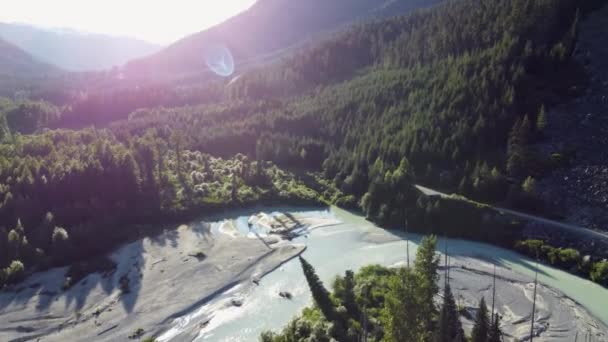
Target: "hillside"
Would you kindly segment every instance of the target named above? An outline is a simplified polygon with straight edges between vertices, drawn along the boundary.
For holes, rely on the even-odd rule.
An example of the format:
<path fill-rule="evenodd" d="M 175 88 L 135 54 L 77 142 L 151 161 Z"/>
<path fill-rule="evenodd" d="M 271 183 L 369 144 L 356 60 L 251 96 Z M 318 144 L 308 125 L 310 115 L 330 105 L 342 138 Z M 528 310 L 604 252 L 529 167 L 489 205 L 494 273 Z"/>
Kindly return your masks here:
<path fill-rule="evenodd" d="M 0 96 L 11 96 L 21 90 L 29 90 L 35 80 L 44 80 L 61 73 L 60 69 L 40 61 L 36 59 L 21 49 L 12 44 L 0 39 Z"/>
<path fill-rule="evenodd" d="M 575 58 L 585 67 L 585 73 L 590 75 L 588 87 L 583 95 L 573 100 L 565 102 L 547 113 L 547 126 L 545 138 L 535 147 L 539 150 L 554 154 L 556 158 L 561 158 L 559 168 L 547 176 L 539 185 L 540 192 L 553 211 L 559 213 L 568 221 L 582 224 L 589 228 L 604 229 L 608 226 L 608 155 L 605 147 L 608 141 L 608 6 L 605 6 L 581 22 Z"/>
<path fill-rule="evenodd" d="M 149 75 L 157 71 L 167 74 L 200 72 L 205 69 L 204 52 L 211 46 L 223 45 L 230 49 L 236 61 L 237 71 L 247 65 L 265 58 L 272 58 L 272 54 L 310 39 L 323 32 L 334 30 L 346 24 L 369 19 L 402 14 L 417 8 L 432 6 L 442 0 L 340 0 L 334 1 L 318 0 L 302 1 L 280 0 L 260 0 L 248 10 L 212 28 L 182 39 L 155 55 L 129 63 L 127 70 L 131 76 Z"/>
<path fill-rule="evenodd" d="M 43 29 L 28 25 L 0 23 L 0 37 L 22 49 L 40 60 L 67 70 L 77 71 L 100 70 L 122 65 L 131 59 L 138 58 L 158 51 L 161 47 L 156 45 L 136 39 L 84 33 L 70 30 L 61 30 Z"/>
<path fill-rule="evenodd" d="M 44 74 L 56 71 L 55 68 L 36 59 L 18 47 L 4 40 L 0 39 L 0 77 L 26 78 L 32 76 Z"/>

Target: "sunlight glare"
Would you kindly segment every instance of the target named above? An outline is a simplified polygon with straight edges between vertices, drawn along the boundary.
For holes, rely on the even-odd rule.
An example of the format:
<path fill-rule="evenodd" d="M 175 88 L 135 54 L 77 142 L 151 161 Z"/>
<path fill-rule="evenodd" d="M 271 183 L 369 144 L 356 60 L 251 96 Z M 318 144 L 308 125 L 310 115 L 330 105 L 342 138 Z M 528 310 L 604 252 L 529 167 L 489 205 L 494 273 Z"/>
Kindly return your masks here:
<path fill-rule="evenodd" d="M 129 36 L 157 43 L 168 44 L 190 34 L 198 32 L 223 21 L 250 7 L 256 0 L 222 0 L 218 1 L 202 0 L 174 0 L 170 1 L 130 0 L 55 0 L 51 1 L 29 0 L 22 0 L 16 1 L 2 0 L 4 3 L 0 12 L 0 22 L 16 22 L 52 28 L 71 28 L 87 32 Z"/>

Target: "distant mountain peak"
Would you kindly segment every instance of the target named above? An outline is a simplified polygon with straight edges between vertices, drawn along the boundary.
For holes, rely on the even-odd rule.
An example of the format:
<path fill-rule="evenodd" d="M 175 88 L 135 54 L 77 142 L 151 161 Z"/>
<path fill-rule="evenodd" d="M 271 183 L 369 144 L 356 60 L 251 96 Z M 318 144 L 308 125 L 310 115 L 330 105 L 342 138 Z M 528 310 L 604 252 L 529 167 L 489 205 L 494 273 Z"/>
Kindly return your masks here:
<path fill-rule="evenodd" d="M 70 28 L 49 28 L 20 23 L 0 23 L 0 38 L 18 47 L 42 61 L 71 71 L 83 71 L 108 69 L 114 66 L 121 66 L 129 60 L 142 57 L 159 51 L 161 46 L 133 38 L 100 34 L 82 31 Z"/>

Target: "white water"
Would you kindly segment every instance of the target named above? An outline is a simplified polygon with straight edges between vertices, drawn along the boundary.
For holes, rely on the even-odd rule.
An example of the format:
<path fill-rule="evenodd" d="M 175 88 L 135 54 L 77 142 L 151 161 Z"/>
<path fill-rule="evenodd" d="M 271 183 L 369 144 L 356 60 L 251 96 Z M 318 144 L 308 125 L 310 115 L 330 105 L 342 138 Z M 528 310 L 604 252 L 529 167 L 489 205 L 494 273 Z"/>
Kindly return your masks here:
<path fill-rule="evenodd" d="M 196 319 L 210 314 L 212 318 L 200 332 L 196 341 L 256 341 L 263 330 L 279 330 L 312 301 L 297 258 L 293 259 L 262 279 L 259 286 L 250 288 L 245 294 L 234 289 L 177 321 L 175 327 L 160 337 L 159 341 L 167 341 L 188 326 L 202 323 Z M 303 255 L 314 267 L 322 280 L 329 285 L 334 277 L 349 269 L 354 270 L 369 264 L 392 265 L 405 260 L 405 240 L 379 244 L 369 242 L 365 239 L 366 235 L 381 230 L 362 218 L 339 209 L 333 208 L 325 212 L 306 212 L 307 216 L 317 215 L 334 216 L 344 223 L 313 230 L 307 238 L 299 238 L 293 242 L 306 244 L 308 248 Z M 608 290 L 594 283 L 553 268 L 539 265 L 539 282 L 559 290 L 585 307 L 598 319 L 608 325 Z M 536 266 L 534 262 L 516 253 L 490 245 L 462 240 L 449 240 L 450 254 L 490 259 L 499 264 L 512 269 L 519 273 L 532 277 Z M 410 254 L 413 259 L 420 236 L 410 233 Z M 243 299 L 243 305 L 239 307 L 227 305 L 234 297 Z M 293 300 L 286 300 L 279 297 L 280 291 L 289 291 L 293 296 Z M 237 225 L 246 224 L 246 218 L 238 218 Z"/>

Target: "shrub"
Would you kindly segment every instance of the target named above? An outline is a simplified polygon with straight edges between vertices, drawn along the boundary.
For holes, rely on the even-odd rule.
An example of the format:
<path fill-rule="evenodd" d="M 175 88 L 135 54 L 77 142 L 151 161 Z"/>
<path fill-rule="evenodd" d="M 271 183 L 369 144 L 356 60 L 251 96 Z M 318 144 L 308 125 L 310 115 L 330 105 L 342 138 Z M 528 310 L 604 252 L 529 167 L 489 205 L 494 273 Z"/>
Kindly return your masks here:
<path fill-rule="evenodd" d="M 7 284 L 15 283 L 23 280 L 25 273 L 25 268 L 22 262 L 18 260 L 13 260 L 9 266 L 3 270 L 5 282 Z"/>
<path fill-rule="evenodd" d="M 559 261 L 564 267 L 572 267 L 580 264 L 581 258 L 579 251 L 576 250 L 572 248 L 566 248 L 564 249 L 559 249 L 558 255 Z"/>
<path fill-rule="evenodd" d="M 590 276 L 593 281 L 600 284 L 604 286 L 608 286 L 608 260 L 605 260 L 598 262 L 593 265 L 591 271 Z"/>
<path fill-rule="evenodd" d="M 540 240 L 528 239 L 530 240 L 517 241 L 515 245 L 515 249 L 525 254 L 533 257 L 540 256 L 541 251 L 544 246 L 544 241 Z"/>
<path fill-rule="evenodd" d="M 130 339 L 137 339 L 141 337 L 142 337 L 145 332 L 143 328 L 139 328 L 134 331 L 127 337 Z"/>
<path fill-rule="evenodd" d="M 345 208 L 352 209 L 357 208 L 357 199 L 352 195 L 346 195 L 348 196 L 343 196 L 337 199 L 335 203 L 337 206 Z"/>

